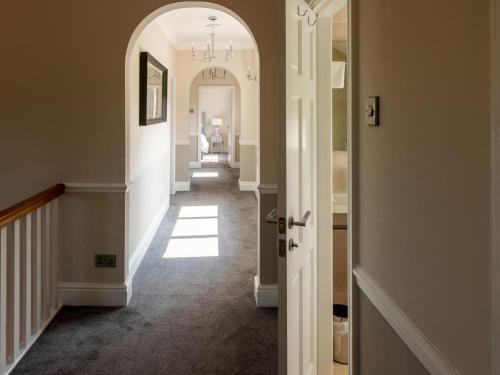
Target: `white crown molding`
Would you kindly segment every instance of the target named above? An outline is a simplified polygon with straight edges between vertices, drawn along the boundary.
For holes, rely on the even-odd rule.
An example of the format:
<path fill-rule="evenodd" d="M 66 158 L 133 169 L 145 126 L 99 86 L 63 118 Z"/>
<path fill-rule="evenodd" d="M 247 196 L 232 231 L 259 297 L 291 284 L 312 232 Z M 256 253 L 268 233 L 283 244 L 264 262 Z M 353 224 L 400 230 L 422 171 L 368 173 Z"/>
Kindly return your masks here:
<path fill-rule="evenodd" d="M 127 184 L 123 183 L 79 183 L 65 182 L 65 192 L 70 193 L 125 193 L 128 188 Z"/>
<path fill-rule="evenodd" d="M 429 372 L 434 375 L 460 375 L 460 373 L 418 328 L 413 322 L 385 292 L 365 271 L 360 268 L 356 268 L 353 272 L 358 286 L 365 295 L 377 309 L 403 341 Z"/>
<path fill-rule="evenodd" d="M 256 141 L 248 140 L 244 140 L 240 139 L 239 142 L 240 145 L 243 146 L 258 146 L 257 142 Z"/>
<path fill-rule="evenodd" d="M 68 306 L 127 306 L 132 293 L 132 284 L 112 283 L 83 283 L 61 282 L 59 285 L 59 292 L 61 304 Z"/>
<path fill-rule="evenodd" d="M 276 184 L 260 184 L 258 187 L 259 194 L 278 194 L 278 185 Z"/>
<path fill-rule="evenodd" d="M 175 184 L 175 188 L 176 192 L 183 191 L 190 191 L 190 180 L 186 181 L 176 181 Z"/>
<path fill-rule="evenodd" d="M 257 307 L 278 307 L 278 294 L 279 289 L 277 284 L 261 284 L 260 280 L 257 274 L 254 279 L 254 294 Z"/>
<path fill-rule="evenodd" d="M 190 145 L 190 141 L 189 139 L 187 140 L 176 140 L 175 144 L 177 145 L 175 146 L 188 146 Z"/>

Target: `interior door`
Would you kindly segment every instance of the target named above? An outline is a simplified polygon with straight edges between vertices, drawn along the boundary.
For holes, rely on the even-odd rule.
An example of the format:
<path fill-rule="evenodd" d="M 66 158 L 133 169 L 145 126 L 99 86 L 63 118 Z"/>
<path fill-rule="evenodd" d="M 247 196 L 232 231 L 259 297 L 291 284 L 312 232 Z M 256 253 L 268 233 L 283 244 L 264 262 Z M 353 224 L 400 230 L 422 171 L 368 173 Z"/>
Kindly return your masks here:
<path fill-rule="evenodd" d="M 316 15 L 303 0 L 286 0 L 286 209 L 287 219 L 286 242 L 286 284 L 287 374 L 317 374 L 317 277 L 316 182 L 317 161 L 316 156 L 316 93 L 315 52 L 316 32 L 315 25 Z"/>

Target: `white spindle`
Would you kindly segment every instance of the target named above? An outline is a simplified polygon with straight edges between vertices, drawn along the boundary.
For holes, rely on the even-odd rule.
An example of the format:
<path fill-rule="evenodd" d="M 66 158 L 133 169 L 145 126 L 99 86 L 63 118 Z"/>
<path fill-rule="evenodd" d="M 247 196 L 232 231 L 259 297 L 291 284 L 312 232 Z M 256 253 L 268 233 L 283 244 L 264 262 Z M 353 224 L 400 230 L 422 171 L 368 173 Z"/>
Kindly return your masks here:
<path fill-rule="evenodd" d="M 32 217 L 31 213 L 26 216 L 26 230 L 25 234 L 26 238 L 26 254 L 25 277 L 26 275 L 25 284 L 25 347 L 28 347 L 31 341 L 32 331 L 32 320 L 31 315 L 32 298 L 31 294 L 32 272 L 32 229 Z"/>
<path fill-rule="evenodd" d="M 3 216 L 0 231 L 0 375 L 10 373 L 34 341 L 53 317 L 59 307 L 58 278 L 58 247 L 57 238 L 58 212 L 57 198 L 40 207 L 33 207 L 31 212 L 27 214 L 15 213 L 9 222 Z"/>
<path fill-rule="evenodd" d="M 51 232 L 51 207 L 49 203 L 45 207 L 45 241 L 43 255 L 42 255 L 44 263 L 43 282 L 43 317 L 44 321 L 50 318 L 51 302 L 51 253 L 52 249 L 51 243 L 52 239 Z"/>
<path fill-rule="evenodd" d="M 7 363 L 7 227 L 0 228 L 0 372 L 3 373 L 6 371 Z"/>
<path fill-rule="evenodd" d="M 21 238 L 20 227 L 20 220 L 16 220 L 14 223 L 14 242 L 13 265 L 13 326 L 13 358 L 19 357 L 20 345 L 20 276 L 21 272 L 20 261 L 20 255 L 21 247 L 20 242 Z"/>
<path fill-rule="evenodd" d="M 51 250 L 52 256 L 51 288 L 52 294 L 51 316 L 59 306 L 58 279 L 58 231 L 58 199 L 51 201 L 51 220 L 52 242 Z"/>
<path fill-rule="evenodd" d="M 36 212 L 36 271 L 36 277 L 35 281 L 36 287 L 36 331 L 40 330 L 42 322 L 42 258 L 42 215 L 41 208 L 38 208 Z"/>

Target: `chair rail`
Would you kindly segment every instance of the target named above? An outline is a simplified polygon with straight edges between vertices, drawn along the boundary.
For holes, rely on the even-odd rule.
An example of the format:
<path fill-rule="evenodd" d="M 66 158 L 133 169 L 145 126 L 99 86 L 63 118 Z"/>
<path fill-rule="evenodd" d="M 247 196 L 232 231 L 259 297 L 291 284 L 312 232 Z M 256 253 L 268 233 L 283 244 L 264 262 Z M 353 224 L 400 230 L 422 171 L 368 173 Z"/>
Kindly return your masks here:
<path fill-rule="evenodd" d="M 64 193 L 65 189 L 65 184 L 59 183 L 37 194 L 1 211 L 0 212 L 0 228 L 8 225 L 18 219 L 53 200 Z"/>

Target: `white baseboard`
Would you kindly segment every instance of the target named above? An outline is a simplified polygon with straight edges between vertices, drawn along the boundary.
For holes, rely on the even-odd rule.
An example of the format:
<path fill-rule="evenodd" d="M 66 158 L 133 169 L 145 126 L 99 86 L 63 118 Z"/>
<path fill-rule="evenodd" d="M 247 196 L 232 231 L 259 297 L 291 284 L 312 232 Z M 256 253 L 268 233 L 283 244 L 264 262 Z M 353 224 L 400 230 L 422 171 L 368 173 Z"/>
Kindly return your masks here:
<path fill-rule="evenodd" d="M 132 288 L 133 278 L 149 247 L 159 226 L 169 207 L 169 198 L 167 198 L 160 208 L 133 254 L 129 262 L 129 274 L 126 283 L 78 283 L 64 282 L 59 284 L 59 288 L 60 300 L 62 305 L 77 306 L 127 306 L 132 295 Z"/>
<path fill-rule="evenodd" d="M 175 184 L 175 188 L 176 192 L 181 191 L 190 191 L 190 180 L 186 181 L 176 181 Z"/>
<path fill-rule="evenodd" d="M 161 206 L 153 220 L 150 224 L 148 229 L 144 235 L 140 242 L 134 251 L 132 256 L 129 260 L 129 275 L 126 283 L 127 285 L 132 283 L 132 280 L 138 268 L 151 244 L 152 241 L 162 221 L 168 210 L 170 201 L 169 202 L 170 197 L 168 197 Z"/>
<path fill-rule="evenodd" d="M 232 168 L 240 168 L 240 162 L 235 162 L 234 161 L 230 162 L 231 169 Z"/>
<path fill-rule="evenodd" d="M 358 286 L 364 294 L 377 309 L 407 346 L 430 373 L 434 375 L 460 375 L 460 373 L 418 328 L 413 322 L 385 292 L 364 270 L 357 268 L 353 272 Z"/>
<path fill-rule="evenodd" d="M 278 307 L 278 284 L 260 284 L 259 276 L 257 274 L 254 279 L 254 294 L 257 307 Z"/>
<path fill-rule="evenodd" d="M 251 191 L 255 192 L 257 190 L 258 184 L 257 182 L 253 181 L 243 181 L 239 180 L 239 190 L 242 191 Z"/>
<path fill-rule="evenodd" d="M 101 283 L 65 283 L 59 283 L 59 292 L 61 304 L 71 306 L 127 306 L 132 294 L 132 289 L 131 285 L 116 283 L 111 284 Z"/>
<path fill-rule="evenodd" d="M 190 161 L 189 164 L 189 168 L 192 169 L 200 169 L 201 167 L 201 162 L 195 161 Z"/>

